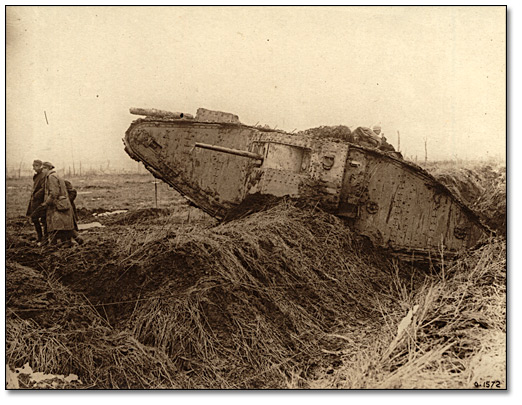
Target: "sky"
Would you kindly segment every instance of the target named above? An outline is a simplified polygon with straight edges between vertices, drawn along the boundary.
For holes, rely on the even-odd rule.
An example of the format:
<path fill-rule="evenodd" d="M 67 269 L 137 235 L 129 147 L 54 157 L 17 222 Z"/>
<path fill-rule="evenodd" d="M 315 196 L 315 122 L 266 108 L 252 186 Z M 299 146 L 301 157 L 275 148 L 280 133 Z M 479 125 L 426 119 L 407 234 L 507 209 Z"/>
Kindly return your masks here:
<path fill-rule="evenodd" d="M 128 112 L 131 107 L 155 108 L 195 114 L 198 106 L 237 114 L 243 123 L 251 125 L 258 123 L 289 131 L 327 125 L 370 126 L 379 124 L 390 143 L 397 147 L 397 130 L 400 134 L 401 151 L 411 158 L 424 159 L 426 140 L 429 160 L 505 158 L 506 140 L 506 20 L 505 7 L 118 7 L 6 7 L 6 167 L 29 166 L 34 158 L 52 161 L 57 167 L 70 165 L 125 167 L 136 165 L 123 150 L 122 136 L 135 117 Z"/>

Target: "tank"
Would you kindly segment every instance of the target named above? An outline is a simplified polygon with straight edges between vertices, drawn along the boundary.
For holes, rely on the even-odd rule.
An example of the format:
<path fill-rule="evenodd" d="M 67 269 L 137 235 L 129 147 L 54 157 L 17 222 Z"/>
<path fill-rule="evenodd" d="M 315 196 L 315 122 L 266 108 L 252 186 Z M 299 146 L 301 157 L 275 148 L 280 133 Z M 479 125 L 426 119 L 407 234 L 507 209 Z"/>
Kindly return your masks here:
<path fill-rule="evenodd" d="M 199 108 L 196 115 L 152 109 L 131 109 L 130 113 L 145 116 L 133 121 L 124 137 L 125 150 L 130 157 L 142 163 L 152 174 L 170 185 L 193 204 L 217 219 L 224 220 L 242 212 L 254 211 L 262 207 L 264 202 L 282 198 L 304 200 L 340 217 L 357 233 L 368 238 L 375 247 L 386 249 L 405 259 L 416 257 L 450 258 L 466 250 L 476 247 L 490 236 L 491 232 L 479 219 L 477 215 L 425 170 L 402 159 L 399 153 L 381 151 L 374 139 L 365 140 L 349 132 L 345 139 L 315 136 L 312 131 L 294 134 L 265 127 L 244 125 L 235 114 Z"/>

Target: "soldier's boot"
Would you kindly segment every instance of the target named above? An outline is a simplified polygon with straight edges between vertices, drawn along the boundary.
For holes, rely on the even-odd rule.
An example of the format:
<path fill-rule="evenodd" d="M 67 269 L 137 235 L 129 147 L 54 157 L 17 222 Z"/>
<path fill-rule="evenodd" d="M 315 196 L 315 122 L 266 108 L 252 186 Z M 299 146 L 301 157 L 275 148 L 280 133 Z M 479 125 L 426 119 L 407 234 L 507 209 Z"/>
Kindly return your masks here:
<path fill-rule="evenodd" d="M 74 239 L 78 244 L 79 245 L 83 245 L 84 241 L 84 239 L 80 237 L 78 231 L 74 230 L 72 232 L 72 239 Z"/>
<path fill-rule="evenodd" d="M 43 237 L 42 228 L 38 219 L 32 219 L 37 235 L 37 245 L 40 246 Z"/>

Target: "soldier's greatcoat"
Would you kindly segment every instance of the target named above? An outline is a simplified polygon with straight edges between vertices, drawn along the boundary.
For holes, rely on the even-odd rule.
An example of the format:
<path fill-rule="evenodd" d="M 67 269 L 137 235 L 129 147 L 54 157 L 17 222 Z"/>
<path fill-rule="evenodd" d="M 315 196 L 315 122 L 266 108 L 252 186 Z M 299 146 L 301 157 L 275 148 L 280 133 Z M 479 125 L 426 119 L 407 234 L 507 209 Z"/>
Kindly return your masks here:
<path fill-rule="evenodd" d="M 30 216 L 35 210 L 38 206 L 44 202 L 44 194 L 45 178 L 45 174 L 41 171 L 34 174 L 33 179 L 33 188 L 31 196 L 26 214 L 26 216 Z"/>
<path fill-rule="evenodd" d="M 57 175 L 56 171 L 52 170 L 47 174 L 45 185 L 45 202 L 47 206 L 47 224 L 48 232 L 61 231 L 69 231 L 75 229 L 75 223 L 72 208 L 70 204 L 65 183 L 64 180 Z M 59 196 L 65 196 L 65 198 L 69 207 L 66 211 L 57 211 L 55 203 Z"/>

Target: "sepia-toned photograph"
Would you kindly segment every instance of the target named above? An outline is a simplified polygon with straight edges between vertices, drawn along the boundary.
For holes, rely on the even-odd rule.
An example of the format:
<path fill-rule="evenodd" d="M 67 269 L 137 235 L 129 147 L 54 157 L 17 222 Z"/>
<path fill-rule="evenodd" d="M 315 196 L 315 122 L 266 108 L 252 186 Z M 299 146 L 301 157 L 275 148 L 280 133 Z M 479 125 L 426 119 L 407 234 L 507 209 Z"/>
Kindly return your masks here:
<path fill-rule="evenodd" d="M 11 390 L 507 390 L 507 198 L 506 191 L 508 6 L 32 6 L 5 6 L 5 389 Z"/>

